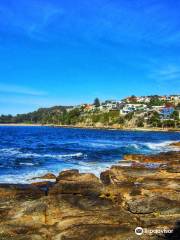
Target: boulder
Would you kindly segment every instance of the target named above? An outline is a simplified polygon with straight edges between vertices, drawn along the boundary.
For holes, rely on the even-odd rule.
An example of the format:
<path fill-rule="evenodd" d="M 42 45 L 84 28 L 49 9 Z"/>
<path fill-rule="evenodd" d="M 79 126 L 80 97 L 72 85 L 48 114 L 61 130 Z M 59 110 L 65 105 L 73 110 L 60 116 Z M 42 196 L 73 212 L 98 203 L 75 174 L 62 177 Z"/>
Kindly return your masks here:
<path fill-rule="evenodd" d="M 49 194 L 73 194 L 92 195 L 100 195 L 102 185 L 99 179 L 93 174 L 84 173 L 80 173 L 76 170 L 69 170 L 61 172 L 57 178 L 57 183 L 49 190 Z"/>
<path fill-rule="evenodd" d="M 111 184 L 111 181 L 110 172 L 111 171 L 107 170 L 103 172 L 101 172 L 100 176 L 100 180 L 101 180 L 103 184 L 107 185 Z"/>
<path fill-rule="evenodd" d="M 55 175 L 51 173 L 48 173 L 44 175 L 39 177 L 35 177 L 30 180 L 42 179 L 51 180 L 56 180 L 56 176 Z"/>
<path fill-rule="evenodd" d="M 58 174 L 60 175 L 56 178 L 57 183 L 58 182 L 61 180 L 66 180 L 70 179 L 70 180 L 74 179 L 75 181 L 76 176 L 79 176 L 79 170 L 75 169 L 73 169 L 71 170 L 62 171 Z"/>

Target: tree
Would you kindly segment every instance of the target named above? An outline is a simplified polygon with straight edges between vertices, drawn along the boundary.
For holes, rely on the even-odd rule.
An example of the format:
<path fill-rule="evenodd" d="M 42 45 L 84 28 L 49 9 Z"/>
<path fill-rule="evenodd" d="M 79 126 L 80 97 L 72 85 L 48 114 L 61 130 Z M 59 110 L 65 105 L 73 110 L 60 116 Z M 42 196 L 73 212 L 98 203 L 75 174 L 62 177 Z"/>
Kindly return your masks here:
<path fill-rule="evenodd" d="M 165 103 L 161 100 L 160 100 L 158 96 L 152 96 L 148 105 L 149 106 L 160 106 L 164 104 Z"/>
<path fill-rule="evenodd" d="M 0 118 L 0 123 L 10 123 L 14 122 L 14 117 L 11 115 L 1 115 Z"/>
<path fill-rule="evenodd" d="M 144 127 L 144 119 L 142 118 L 138 118 L 137 122 L 136 120 L 137 127 Z"/>
<path fill-rule="evenodd" d="M 178 111 L 175 110 L 171 115 L 171 116 L 173 119 L 178 121 L 179 119 L 179 115 Z"/>
<path fill-rule="evenodd" d="M 126 122 L 125 121 L 124 117 L 121 116 L 120 118 L 119 116 L 118 123 L 122 125 Z"/>
<path fill-rule="evenodd" d="M 99 107 L 100 106 L 100 102 L 99 98 L 95 98 L 94 103 L 95 107 Z"/>
<path fill-rule="evenodd" d="M 163 127 L 175 127 L 175 121 L 171 120 L 164 120 L 163 123 Z"/>
<path fill-rule="evenodd" d="M 148 121 L 149 124 L 154 127 L 160 127 L 161 125 L 160 117 L 159 113 L 155 112 L 153 112 L 153 113 L 149 120 Z"/>
<path fill-rule="evenodd" d="M 134 112 L 129 112 L 129 113 L 125 115 L 125 119 L 129 121 L 133 118 L 134 114 Z"/>

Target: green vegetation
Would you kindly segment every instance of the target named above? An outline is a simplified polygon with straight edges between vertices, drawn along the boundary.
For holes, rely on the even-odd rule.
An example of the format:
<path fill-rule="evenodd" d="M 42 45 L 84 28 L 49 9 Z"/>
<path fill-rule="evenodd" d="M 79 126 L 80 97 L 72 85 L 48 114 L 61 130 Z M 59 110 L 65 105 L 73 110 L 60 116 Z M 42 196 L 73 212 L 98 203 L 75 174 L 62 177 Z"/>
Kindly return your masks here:
<path fill-rule="evenodd" d="M 160 115 L 156 112 L 154 112 L 148 120 L 148 124 L 154 127 L 161 127 Z"/>
<path fill-rule="evenodd" d="M 179 115 L 178 111 L 175 110 L 171 115 L 171 119 L 172 118 L 177 121 L 179 120 Z"/>
<path fill-rule="evenodd" d="M 15 121 L 15 117 L 14 117 L 11 115 L 1 115 L 0 118 L 0 123 L 14 123 Z"/>
<path fill-rule="evenodd" d="M 93 106 L 87 104 L 74 108 L 71 106 L 57 106 L 49 108 L 41 108 L 36 111 L 25 114 L 19 114 L 15 116 L 9 115 L 0 115 L 0 123 L 19 123 L 34 124 L 38 124 L 47 125 L 45 124 L 54 125 L 67 125 L 90 126 L 104 126 L 108 127 L 115 126 L 133 128 L 140 127 L 138 128 L 147 127 L 174 128 L 180 128 L 179 111 L 179 105 L 177 106 L 175 111 L 169 116 L 165 117 L 150 108 L 149 107 L 150 111 L 136 111 L 130 112 L 125 115 L 120 115 L 120 110 L 99 110 L 100 102 L 98 98 L 95 98 Z M 149 104 L 153 106 L 154 105 L 162 105 L 162 101 L 160 101 L 155 95 L 151 100 Z M 135 101 L 135 95 L 130 98 Z"/>
<path fill-rule="evenodd" d="M 136 122 L 138 128 L 139 127 L 144 127 L 144 119 L 142 118 L 138 118 Z"/>
<path fill-rule="evenodd" d="M 132 112 L 128 113 L 126 116 L 125 114 L 125 119 L 127 120 L 131 120 L 133 118 L 134 112 Z"/>
<path fill-rule="evenodd" d="M 95 107 L 99 107 L 100 106 L 100 102 L 99 98 L 97 98 L 95 99 L 93 105 L 94 103 Z"/>
<path fill-rule="evenodd" d="M 161 106 L 165 103 L 163 102 L 165 101 L 159 100 L 158 96 L 152 96 L 149 103 L 148 104 L 149 107 L 154 106 Z"/>

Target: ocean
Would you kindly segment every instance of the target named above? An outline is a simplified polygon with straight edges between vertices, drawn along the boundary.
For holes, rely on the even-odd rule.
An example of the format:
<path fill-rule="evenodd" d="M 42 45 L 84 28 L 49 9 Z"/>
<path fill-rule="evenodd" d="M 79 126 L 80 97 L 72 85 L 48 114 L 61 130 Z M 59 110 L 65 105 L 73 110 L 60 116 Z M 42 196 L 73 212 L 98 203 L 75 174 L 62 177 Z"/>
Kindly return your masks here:
<path fill-rule="evenodd" d="M 60 171 L 68 169 L 79 169 L 80 172 L 90 172 L 99 175 L 101 171 L 105 170 L 113 164 L 117 164 L 122 159 L 124 154 L 134 154 L 138 153 L 149 154 L 172 150 L 169 144 L 175 141 L 180 141 L 180 133 L 174 132 L 143 132 L 131 131 L 109 130 L 84 129 L 66 128 L 40 127 L 28 127 L 0 126 L 0 183 L 31 183 L 33 177 L 41 176 L 49 172 L 53 173 L 57 175 Z"/>

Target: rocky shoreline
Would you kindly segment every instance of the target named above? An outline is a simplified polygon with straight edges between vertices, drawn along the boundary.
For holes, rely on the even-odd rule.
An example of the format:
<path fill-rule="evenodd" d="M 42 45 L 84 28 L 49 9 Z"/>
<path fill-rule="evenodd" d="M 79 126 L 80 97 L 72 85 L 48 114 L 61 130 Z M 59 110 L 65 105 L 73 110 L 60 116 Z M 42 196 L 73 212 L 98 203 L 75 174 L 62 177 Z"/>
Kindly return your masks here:
<path fill-rule="evenodd" d="M 169 239 L 177 239 L 180 234 L 179 230 L 180 210 L 180 150 L 148 156 L 144 155 L 125 155 L 124 158 L 129 165 L 124 167 L 122 162 L 101 173 L 100 178 L 91 173 L 81 173 L 77 170 L 72 170 L 62 171 L 57 177 L 50 173 L 43 177 L 43 182 L 35 183 L 27 185 L 4 184 L 0 184 L 0 240 L 106 240 Z M 134 231 L 136 227 L 142 227 L 146 232 L 140 236 L 136 235 Z M 161 233 L 162 230 L 170 231 L 172 233 Z M 155 234 L 149 232 L 153 230 L 160 231 Z M 174 147 L 179 147 L 179 143 L 175 143 Z M 48 180 L 55 179 L 54 183 Z"/>

